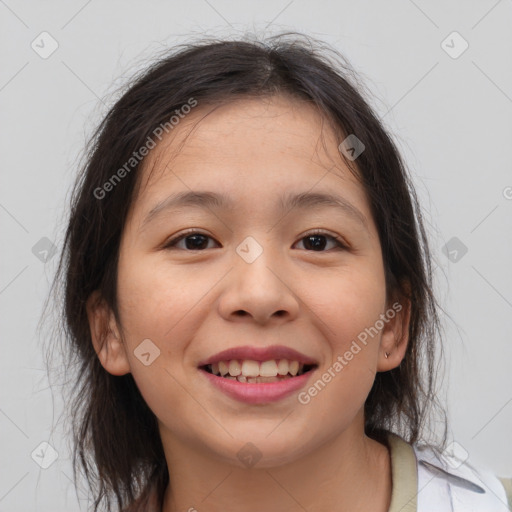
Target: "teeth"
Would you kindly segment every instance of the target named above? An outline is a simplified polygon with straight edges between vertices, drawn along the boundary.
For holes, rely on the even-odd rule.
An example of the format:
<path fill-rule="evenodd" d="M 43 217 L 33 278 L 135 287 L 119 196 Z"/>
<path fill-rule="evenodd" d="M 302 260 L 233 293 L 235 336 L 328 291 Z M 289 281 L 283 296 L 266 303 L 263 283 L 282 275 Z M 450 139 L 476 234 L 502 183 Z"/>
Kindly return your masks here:
<path fill-rule="evenodd" d="M 289 376 L 285 377 L 281 377 L 281 378 L 276 376 L 272 377 L 265 377 L 259 376 L 261 377 L 248 378 L 247 381 L 249 383 L 262 383 L 279 382 L 279 381 L 288 379 L 293 377 Z"/>
<path fill-rule="evenodd" d="M 239 362 L 236 360 L 231 360 L 229 363 L 229 374 L 234 377 L 239 376 L 242 372 Z"/>
<path fill-rule="evenodd" d="M 260 366 L 258 362 L 257 361 L 249 360 L 244 360 L 242 363 L 242 375 L 243 375 L 247 377 L 256 377 L 260 375 Z"/>
<path fill-rule="evenodd" d="M 245 360 L 241 361 L 237 360 L 221 361 L 210 365 L 211 372 L 215 375 L 220 375 L 227 378 L 241 382 L 271 382 L 279 380 L 283 377 L 296 376 L 303 373 L 304 364 L 297 361 L 289 361 L 285 359 L 279 360 L 271 360 L 260 362 L 252 360 Z"/>
<path fill-rule="evenodd" d="M 289 368 L 289 364 L 287 360 L 283 359 L 280 359 L 277 366 L 278 368 L 278 374 L 281 375 L 286 375 L 288 372 Z"/>
<path fill-rule="evenodd" d="M 220 375 L 225 376 L 229 371 L 228 366 L 225 361 L 220 361 L 219 364 L 219 369 Z"/>
<path fill-rule="evenodd" d="M 277 364 L 276 364 L 275 360 L 271 360 L 269 361 L 265 361 L 260 364 L 259 375 L 262 377 L 273 377 L 277 376 L 278 370 Z"/>

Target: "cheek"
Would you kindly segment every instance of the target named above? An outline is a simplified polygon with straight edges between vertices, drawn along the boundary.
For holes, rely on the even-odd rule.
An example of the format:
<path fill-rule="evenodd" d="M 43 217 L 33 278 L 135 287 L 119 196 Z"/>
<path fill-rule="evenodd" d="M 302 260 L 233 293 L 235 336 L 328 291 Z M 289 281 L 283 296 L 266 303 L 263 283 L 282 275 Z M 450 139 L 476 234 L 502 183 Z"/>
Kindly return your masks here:
<path fill-rule="evenodd" d="M 317 289 L 313 298 L 315 311 L 320 319 L 324 337 L 330 343 L 331 359 L 320 372 L 304 400 L 311 398 L 312 407 L 320 416 L 325 409 L 336 412 L 338 420 L 334 423 L 343 423 L 354 417 L 364 403 L 374 382 L 378 357 L 378 349 L 381 331 L 374 328 L 384 310 L 385 304 L 385 279 L 376 266 L 373 273 L 368 267 L 354 268 L 324 282 Z M 337 426 L 344 429 L 343 424 Z"/>
<path fill-rule="evenodd" d="M 168 263 L 149 258 L 126 258 L 119 261 L 118 276 L 118 288 L 119 306 L 130 366 L 132 373 L 148 403 L 157 398 L 149 396 L 157 389 L 174 389 L 176 382 L 169 376 L 169 372 L 181 381 L 186 378 L 191 362 L 190 342 L 196 338 L 196 332 L 208 310 L 209 300 L 208 292 L 212 289 L 219 278 L 215 273 L 209 272 L 200 275 L 190 266 L 186 268 L 172 268 Z M 158 356 L 150 366 L 144 366 L 137 356 L 141 351 L 139 347 L 143 341 L 149 339 L 157 348 L 145 342 Z M 175 398 L 180 394 L 178 385 Z"/>
<path fill-rule="evenodd" d="M 198 303 L 204 294 L 203 286 L 194 286 L 195 281 L 190 277 L 188 272 L 175 269 L 171 272 L 169 267 L 153 261 L 148 257 L 144 263 L 142 258 L 127 258 L 120 262 L 118 272 L 118 292 L 120 312 L 127 337 L 154 337 L 163 343 L 166 333 L 174 332 L 174 326 L 181 327 L 181 319 L 185 318 L 193 305 Z"/>
<path fill-rule="evenodd" d="M 197 322 L 193 305 L 197 305 L 204 293 L 199 287 L 190 286 L 190 278 L 182 272 L 169 272 L 165 267 L 152 264 L 145 264 L 126 258 L 119 262 L 118 275 L 118 292 L 120 313 L 131 372 L 139 390 L 148 406 L 159 419 L 164 418 L 166 424 L 174 424 L 176 428 L 184 428 L 179 418 L 168 416 L 171 410 L 186 410 L 194 405 L 183 391 L 184 374 L 183 359 L 189 340 L 193 338 Z M 142 353 L 138 348 L 144 340 L 150 339 L 154 346 L 145 341 L 151 364 L 145 365 L 138 356 Z"/>
<path fill-rule="evenodd" d="M 329 345 L 330 357 L 325 363 L 314 380 L 301 398 L 301 403 L 310 403 L 312 417 L 323 418 L 327 411 L 331 414 L 332 428 L 339 429 L 346 428 L 364 404 L 375 380 L 381 331 L 374 329 L 385 304 L 385 292 L 382 288 L 379 279 L 369 280 L 353 275 L 350 280 L 346 275 L 343 283 L 331 280 L 324 290 L 330 289 L 329 299 L 322 299 L 321 288 L 316 289 L 318 293 L 314 308 L 321 320 L 318 324 L 322 330 L 323 336 Z M 332 289 L 338 284 L 336 294 Z"/>
<path fill-rule="evenodd" d="M 386 294 L 384 276 L 379 272 L 363 266 L 354 267 L 320 279 L 315 279 L 307 283 L 308 295 L 308 304 L 320 320 L 326 339 L 331 340 L 331 346 L 336 356 L 345 352 L 351 343 L 355 339 L 363 332 L 374 325 L 384 311 Z"/>

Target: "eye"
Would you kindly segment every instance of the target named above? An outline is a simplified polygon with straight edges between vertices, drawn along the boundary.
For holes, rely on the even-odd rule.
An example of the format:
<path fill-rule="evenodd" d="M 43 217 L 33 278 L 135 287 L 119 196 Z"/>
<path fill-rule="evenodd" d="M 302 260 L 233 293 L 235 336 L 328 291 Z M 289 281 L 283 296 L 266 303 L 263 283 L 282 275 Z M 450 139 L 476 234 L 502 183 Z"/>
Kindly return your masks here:
<path fill-rule="evenodd" d="M 208 247 L 208 240 L 215 240 L 211 237 L 198 231 L 191 229 L 169 240 L 164 246 L 165 249 L 177 248 L 192 251 L 200 251 L 213 247 Z M 301 238 L 299 243 L 305 241 L 304 245 L 307 250 L 311 250 L 315 252 L 325 252 L 325 248 L 327 244 L 326 239 L 330 240 L 334 244 L 334 248 L 347 249 L 347 246 L 343 243 L 339 237 L 326 233 L 321 230 L 316 230 Z M 184 242 L 184 246 L 179 246 L 180 242 Z"/>
<path fill-rule="evenodd" d="M 320 230 L 316 230 L 301 238 L 300 242 L 305 241 L 304 246 L 305 244 L 306 249 L 310 249 L 316 252 L 324 252 L 325 247 L 327 244 L 325 239 L 329 239 L 333 243 L 335 248 L 346 249 L 346 245 L 342 242 L 338 236 L 334 236 L 324 232 Z"/>
<path fill-rule="evenodd" d="M 208 243 L 208 239 L 213 240 L 210 236 L 200 232 L 192 230 L 190 230 L 171 239 L 165 243 L 164 248 L 167 249 L 175 248 L 181 249 L 198 251 L 199 250 L 203 250 L 212 247 L 207 247 Z M 178 247 L 178 244 L 183 241 L 185 246 Z"/>

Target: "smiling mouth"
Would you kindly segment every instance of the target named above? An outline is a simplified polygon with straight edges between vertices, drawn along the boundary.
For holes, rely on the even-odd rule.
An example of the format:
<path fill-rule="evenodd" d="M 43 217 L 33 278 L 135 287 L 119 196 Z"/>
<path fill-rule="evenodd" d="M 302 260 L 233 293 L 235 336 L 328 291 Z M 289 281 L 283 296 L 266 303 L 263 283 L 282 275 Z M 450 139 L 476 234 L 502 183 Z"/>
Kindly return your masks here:
<path fill-rule="evenodd" d="M 259 362 L 252 360 L 240 360 L 220 361 L 216 363 L 200 366 L 199 368 L 204 371 L 220 378 L 231 380 L 235 380 L 241 383 L 270 383 L 277 382 L 298 377 L 317 368 L 317 364 L 304 364 L 297 361 L 291 361 L 283 359 Z"/>

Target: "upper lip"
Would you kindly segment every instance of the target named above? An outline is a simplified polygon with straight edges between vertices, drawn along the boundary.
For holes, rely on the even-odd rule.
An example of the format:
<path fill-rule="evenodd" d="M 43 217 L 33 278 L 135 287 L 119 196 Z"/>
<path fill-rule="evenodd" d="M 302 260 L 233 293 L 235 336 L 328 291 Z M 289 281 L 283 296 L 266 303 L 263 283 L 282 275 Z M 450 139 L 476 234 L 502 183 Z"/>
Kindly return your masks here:
<path fill-rule="evenodd" d="M 223 361 L 236 360 L 252 360 L 261 362 L 263 361 L 284 359 L 310 365 L 318 363 L 312 358 L 303 354 L 292 348 L 280 345 L 273 345 L 267 347 L 243 346 L 227 349 L 218 353 L 199 363 L 198 367 Z"/>

